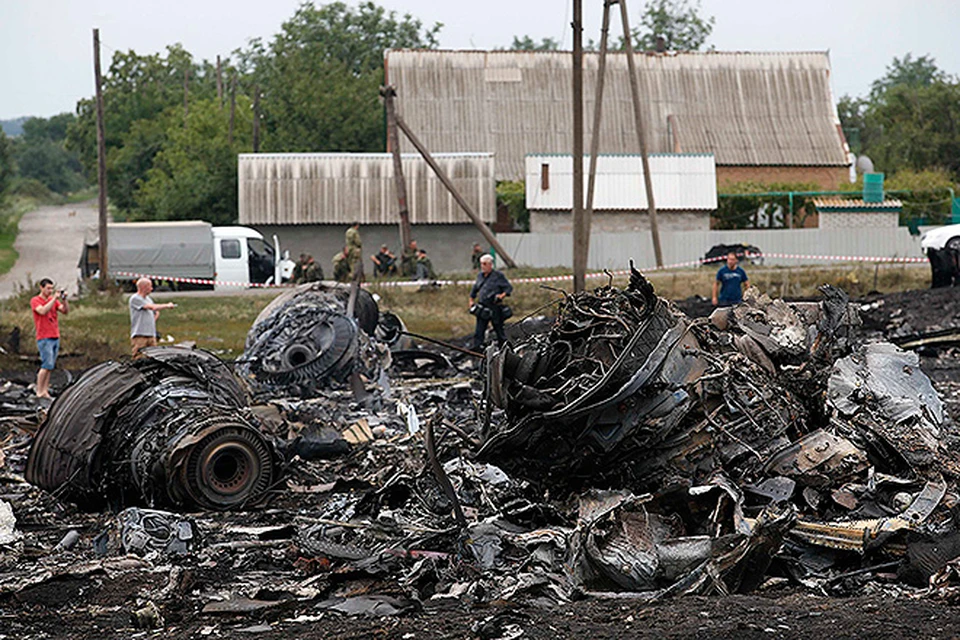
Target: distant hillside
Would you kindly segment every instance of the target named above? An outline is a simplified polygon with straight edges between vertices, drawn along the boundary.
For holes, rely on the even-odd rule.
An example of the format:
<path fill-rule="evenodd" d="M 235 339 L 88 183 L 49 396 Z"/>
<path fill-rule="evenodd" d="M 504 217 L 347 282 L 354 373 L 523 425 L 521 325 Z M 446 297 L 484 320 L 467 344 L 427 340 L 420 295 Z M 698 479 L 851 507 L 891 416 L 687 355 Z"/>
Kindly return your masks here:
<path fill-rule="evenodd" d="M 23 131 L 22 126 L 24 122 L 30 119 L 30 115 L 8 120 L 0 120 L 0 129 L 2 129 L 6 135 L 12 137 L 21 135 Z"/>

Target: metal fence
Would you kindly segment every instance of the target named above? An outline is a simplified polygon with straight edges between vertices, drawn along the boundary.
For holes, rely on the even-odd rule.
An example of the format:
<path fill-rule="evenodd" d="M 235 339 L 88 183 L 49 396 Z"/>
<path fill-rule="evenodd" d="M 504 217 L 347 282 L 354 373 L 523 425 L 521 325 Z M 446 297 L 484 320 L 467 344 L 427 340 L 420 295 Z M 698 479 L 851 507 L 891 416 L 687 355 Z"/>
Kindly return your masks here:
<path fill-rule="evenodd" d="M 805 229 L 678 231 L 661 233 L 661 246 L 665 266 L 700 259 L 713 245 L 743 243 L 757 246 L 762 252 L 808 256 L 826 256 L 830 258 L 765 258 L 764 263 L 772 265 L 793 265 L 807 263 L 842 262 L 849 256 L 874 257 L 922 257 L 919 236 L 912 236 L 906 227 L 878 229 Z M 496 236 L 504 248 L 518 264 L 536 267 L 572 267 L 572 236 L 568 233 L 501 233 Z M 623 269 L 632 258 L 639 268 L 649 268 L 655 265 L 650 232 L 614 233 L 595 233 L 591 235 L 588 269 Z"/>

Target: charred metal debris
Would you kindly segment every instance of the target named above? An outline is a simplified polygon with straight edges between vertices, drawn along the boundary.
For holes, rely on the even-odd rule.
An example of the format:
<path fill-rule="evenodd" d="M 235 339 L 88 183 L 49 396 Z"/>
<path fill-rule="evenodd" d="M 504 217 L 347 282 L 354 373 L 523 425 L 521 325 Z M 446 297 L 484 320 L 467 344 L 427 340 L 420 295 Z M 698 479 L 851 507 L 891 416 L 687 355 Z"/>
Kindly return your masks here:
<path fill-rule="evenodd" d="M 258 502 L 279 477 L 279 461 L 273 444 L 264 434 L 247 407 L 247 399 L 234 374 L 213 355 L 201 350 L 156 347 L 145 350 L 145 358 L 130 363 L 106 362 L 91 369 L 56 400 L 33 442 L 25 472 L 26 480 L 91 510 L 109 505 L 146 504 L 188 509 L 228 509 Z"/>
<path fill-rule="evenodd" d="M 466 376 L 449 366 L 445 378 L 413 377 L 418 367 L 398 371 L 383 356 L 413 347 L 384 337 L 405 335 L 400 319 L 347 318 L 341 293 L 311 288 L 291 292 L 267 309 L 251 331 L 247 353 L 237 367 L 260 401 L 250 406 L 228 367 L 202 351 L 155 349 L 135 364 L 106 363 L 86 373 L 54 403 L 32 446 L 24 476 L 49 494 L 17 481 L 21 457 L 8 455 L 5 496 L 14 496 L 7 518 L 0 499 L 0 541 L 15 551 L 0 563 L 0 596 L 31 589 L 95 562 L 103 570 L 152 576 L 139 592 L 151 626 L 188 607 L 202 615 L 281 620 L 328 611 L 377 615 L 506 601 L 553 607 L 585 596 L 652 600 L 682 594 L 725 594 L 795 584 L 831 593 L 851 593 L 878 575 L 901 590 L 935 584 L 937 594 L 960 596 L 956 432 L 917 356 L 884 342 L 861 343 L 857 310 L 840 290 L 824 286 L 820 302 L 787 303 L 748 291 L 742 304 L 693 321 L 657 295 L 638 271 L 624 290 L 610 285 L 565 298 L 549 330 L 487 352 L 481 374 Z M 359 402 L 342 382 L 360 370 L 371 397 Z M 71 514 L 73 533 L 52 526 L 58 512 Z M 15 562 L 27 554 L 40 558 L 45 574 Z M 70 502 L 100 512 L 73 514 Z"/>
<path fill-rule="evenodd" d="M 361 289 L 358 293 L 352 318 L 347 313 L 349 287 L 310 283 L 280 295 L 261 312 L 248 333 L 244 352 L 236 364 L 236 371 L 250 388 L 252 396 L 257 399 L 280 396 L 310 397 L 322 390 L 344 385 L 354 372 L 374 381 L 379 378 L 381 369 L 389 366 L 389 350 L 373 337 L 377 330 L 379 318 L 377 304 L 369 293 Z M 391 316 L 385 322 L 383 333 L 396 340 L 400 337 Z"/>

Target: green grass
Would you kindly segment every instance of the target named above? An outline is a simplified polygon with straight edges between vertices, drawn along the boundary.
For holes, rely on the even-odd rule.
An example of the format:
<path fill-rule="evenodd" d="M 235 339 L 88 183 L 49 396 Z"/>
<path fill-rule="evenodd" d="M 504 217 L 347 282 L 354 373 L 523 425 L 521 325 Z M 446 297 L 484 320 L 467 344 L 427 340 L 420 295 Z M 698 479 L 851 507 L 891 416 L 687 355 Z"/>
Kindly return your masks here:
<path fill-rule="evenodd" d="M 164 296 L 177 301 L 177 309 L 162 311 L 157 324 L 164 344 L 191 342 L 228 360 L 234 359 L 242 353 L 247 332 L 260 311 L 271 300 L 269 296 L 185 297 Z M 127 304 L 128 297 L 115 292 L 109 293 L 91 292 L 81 299 L 70 302 L 70 314 L 60 317 L 61 339 L 61 353 L 68 354 L 61 365 L 75 369 L 84 368 L 106 360 L 123 358 L 129 355 L 129 314 Z M 29 300 L 36 292 L 26 291 L 0 304 L 3 322 L 0 332 L 0 341 L 16 326 L 21 330 L 21 351 L 29 356 L 36 353 Z M 19 356 L 0 356 L 0 367 L 17 369 L 33 367 L 32 361 L 25 366 Z"/>
<path fill-rule="evenodd" d="M 161 312 L 158 328 L 166 343 L 192 342 L 231 361 L 242 353 L 246 335 L 256 317 L 271 299 L 271 295 L 189 296 L 165 293 L 156 295 L 157 299 L 177 301 L 178 308 Z M 885 293 L 929 287 L 929 268 L 925 265 L 853 265 L 825 267 L 746 267 L 751 283 L 773 297 L 811 297 L 817 295 L 816 286 L 826 283 L 842 287 L 855 298 L 875 289 Z M 127 357 L 129 350 L 129 319 L 126 296 L 116 293 L 91 292 L 81 299 L 71 302 L 71 314 L 61 319 L 62 353 L 69 354 L 61 364 L 72 369 L 80 369 L 107 360 Z M 473 332 L 474 318 L 467 313 L 469 287 L 452 285 L 420 290 L 415 287 L 394 287 L 371 284 L 370 291 L 379 296 L 381 308 L 395 312 L 402 317 L 409 330 L 443 340 L 468 335 Z M 649 277 L 659 295 L 669 299 L 683 299 L 695 295 L 709 297 L 715 272 L 714 267 L 650 273 Z M 543 286 L 533 283 L 517 283 L 510 304 L 514 310 L 513 322 L 533 313 L 551 314 L 556 310 L 553 304 L 571 290 L 570 282 L 557 282 Z M 36 354 L 29 303 L 34 291 L 24 291 L 19 295 L 0 302 L 0 343 L 15 325 L 20 327 L 22 352 Z M 10 355 L 0 355 L 0 368 L 29 370 L 36 364 Z M 539 271 L 530 269 L 522 276 L 557 275 L 557 270 Z M 589 289 L 607 283 L 606 278 L 588 279 Z M 615 285 L 626 286 L 626 278 L 617 278 Z M 508 272 L 508 278 L 519 279 L 519 272 Z"/>
<path fill-rule="evenodd" d="M 19 257 L 19 253 L 13 248 L 17 237 L 19 222 L 23 215 L 37 207 L 38 203 L 34 199 L 16 196 L 7 199 L 0 207 L 0 275 L 9 272 Z"/>

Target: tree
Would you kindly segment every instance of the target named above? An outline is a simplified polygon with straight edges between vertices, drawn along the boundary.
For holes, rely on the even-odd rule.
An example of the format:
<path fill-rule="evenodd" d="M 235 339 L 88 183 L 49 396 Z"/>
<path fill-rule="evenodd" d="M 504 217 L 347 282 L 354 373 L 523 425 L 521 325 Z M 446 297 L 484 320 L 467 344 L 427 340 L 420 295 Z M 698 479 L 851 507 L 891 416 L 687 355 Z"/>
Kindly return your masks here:
<path fill-rule="evenodd" d="M 186 77 L 189 104 L 214 97 L 216 93 L 215 67 L 206 62 L 196 64 L 192 55 L 179 44 L 167 46 L 166 54 L 140 55 L 133 51 L 115 53 L 104 79 L 103 91 L 107 157 L 107 189 L 110 200 L 121 212 L 128 214 L 137 206 L 136 193 L 143 183 L 157 153 L 163 148 L 170 119 L 178 117 L 180 126 L 184 127 L 184 82 Z M 95 101 L 91 98 L 80 101 L 77 108 L 78 116 L 67 128 L 67 147 L 77 153 L 89 178 L 96 175 L 97 151 Z M 228 73 L 232 70 L 228 59 L 224 65 Z"/>
<path fill-rule="evenodd" d="M 9 186 L 15 172 L 11 150 L 11 145 L 9 140 L 4 132 L 0 129 L 0 208 L 3 204 L 5 191 Z"/>
<path fill-rule="evenodd" d="M 960 82 L 937 67 L 933 58 L 926 55 L 915 58 L 908 52 L 903 58 L 895 57 L 883 76 L 873 82 L 868 98 L 842 97 L 837 106 L 842 127 L 854 152 L 870 156 L 877 170 L 892 175 L 905 171 L 923 172 L 928 169 L 944 168 L 955 177 L 960 176 Z"/>
<path fill-rule="evenodd" d="M 866 113 L 866 125 L 881 132 L 870 144 L 868 152 L 880 171 L 893 172 L 905 168 L 919 171 L 927 168 L 943 167 L 960 177 L 960 84 L 937 81 L 928 86 L 914 87 L 906 85 L 896 85 L 887 89 L 881 102 L 871 104 Z"/>
<path fill-rule="evenodd" d="M 883 101 L 888 91 L 894 87 L 900 86 L 917 89 L 948 81 L 948 75 L 936 66 L 935 59 L 927 55 L 914 59 L 909 51 L 901 60 L 895 57 L 892 62 L 886 69 L 885 75 L 871 84 L 870 100 L 875 103 Z"/>
<path fill-rule="evenodd" d="M 82 175 L 82 167 L 75 153 L 68 151 L 64 145 L 67 130 L 75 118 L 72 113 L 63 113 L 47 119 L 41 118 L 29 118 L 23 124 L 23 134 L 16 139 L 13 145 L 13 152 L 20 178 L 34 179 L 46 186 L 49 190 L 64 194 L 83 188 L 87 184 Z"/>
<path fill-rule="evenodd" d="M 699 0 L 693 5 L 686 0 L 650 0 L 645 4 L 639 25 L 631 29 L 634 49 L 641 50 L 656 50 L 658 38 L 663 38 L 666 50 L 675 51 L 697 51 L 702 47 L 711 33 L 716 19 L 711 16 L 705 18 L 700 15 L 701 6 Z M 619 49 L 625 47 L 621 36 Z"/>
<path fill-rule="evenodd" d="M 81 168 L 77 159 L 59 144 L 48 140 L 30 143 L 20 139 L 15 146 L 15 155 L 20 177 L 26 179 L 35 179 L 52 191 L 64 194 L 82 189 L 86 184 L 80 172 Z"/>
<path fill-rule="evenodd" d="M 158 141 L 160 148 L 154 155 L 143 179 L 132 193 L 136 206 L 132 218 L 154 220 L 175 220 L 198 219 L 221 225 L 236 223 L 238 190 L 236 164 L 237 153 L 251 150 L 252 111 L 250 99 L 240 95 L 237 105 L 238 118 L 233 144 L 228 139 L 228 113 L 221 109 L 215 98 L 192 102 L 185 126 L 181 108 L 170 107 L 160 119 L 151 120 L 150 125 L 162 128 L 158 136 L 151 132 L 143 135 Z"/>
<path fill-rule="evenodd" d="M 243 67 L 251 70 L 245 85 L 248 90 L 260 89 L 264 129 L 264 149 L 279 151 L 382 151 L 385 147 L 385 128 L 377 90 L 383 81 L 383 53 L 388 48 L 435 48 L 441 24 L 425 29 L 421 22 L 407 14 L 400 17 L 371 2 L 362 2 L 355 9 L 340 1 L 318 7 L 305 2 L 268 45 L 253 39 L 247 51 L 237 53 Z"/>
<path fill-rule="evenodd" d="M 553 38 L 545 37 L 538 43 L 528 35 L 520 37 L 515 36 L 509 50 L 520 51 L 554 51 L 559 49 L 559 42 Z"/>

